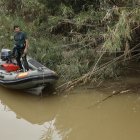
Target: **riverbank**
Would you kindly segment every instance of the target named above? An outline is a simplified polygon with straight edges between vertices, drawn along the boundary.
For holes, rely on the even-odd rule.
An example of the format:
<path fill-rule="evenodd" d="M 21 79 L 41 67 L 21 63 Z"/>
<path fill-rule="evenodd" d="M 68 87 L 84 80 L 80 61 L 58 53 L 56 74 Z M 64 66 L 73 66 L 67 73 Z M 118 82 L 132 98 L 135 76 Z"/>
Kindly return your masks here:
<path fill-rule="evenodd" d="M 140 68 L 139 63 L 130 63 L 130 64 L 126 66 L 123 70 L 122 74 L 120 76 L 113 80 L 112 79 L 110 80 L 105 80 L 105 81 L 98 84 L 97 85 L 96 87 L 91 87 L 93 86 L 86 88 L 89 89 L 93 89 L 93 88 L 100 91 L 105 92 L 109 92 L 113 94 L 126 93 L 140 93 Z"/>

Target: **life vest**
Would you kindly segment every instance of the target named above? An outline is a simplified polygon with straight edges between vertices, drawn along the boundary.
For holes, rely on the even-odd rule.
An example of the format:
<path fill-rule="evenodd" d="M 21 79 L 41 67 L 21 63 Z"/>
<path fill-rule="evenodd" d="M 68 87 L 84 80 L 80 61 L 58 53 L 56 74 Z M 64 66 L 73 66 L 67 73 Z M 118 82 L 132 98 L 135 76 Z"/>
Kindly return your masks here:
<path fill-rule="evenodd" d="M 2 66 L 4 69 L 5 70 L 8 72 L 16 71 L 19 70 L 19 66 L 12 63 L 6 63 L 2 64 Z"/>

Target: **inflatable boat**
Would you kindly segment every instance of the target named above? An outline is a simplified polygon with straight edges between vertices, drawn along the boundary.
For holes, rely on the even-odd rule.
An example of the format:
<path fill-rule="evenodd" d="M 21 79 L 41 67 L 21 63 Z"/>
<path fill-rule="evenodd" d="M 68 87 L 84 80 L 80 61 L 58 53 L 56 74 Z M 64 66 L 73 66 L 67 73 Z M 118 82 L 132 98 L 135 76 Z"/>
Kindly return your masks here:
<path fill-rule="evenodd" d="M 29 57 L 27 57 L 27 61 L 29 66 L 29 71 L 21 71 L 20 72 L 19 67 L 13 59 L 12 61 L 10 57 L 11 55 L 11 51 L 8 49 L 3 49 L 1 50 L 0 65 L 0 85 L 1 85 L 7 88 L 13 89 L 22 90 L 34 93 L 38 95 L 42 93 L 42 90 L 48 86 L 51 86 L 55 84 L 58 79 L 58 75 L 53 71 L 43 65 L 37 61 Z"/>

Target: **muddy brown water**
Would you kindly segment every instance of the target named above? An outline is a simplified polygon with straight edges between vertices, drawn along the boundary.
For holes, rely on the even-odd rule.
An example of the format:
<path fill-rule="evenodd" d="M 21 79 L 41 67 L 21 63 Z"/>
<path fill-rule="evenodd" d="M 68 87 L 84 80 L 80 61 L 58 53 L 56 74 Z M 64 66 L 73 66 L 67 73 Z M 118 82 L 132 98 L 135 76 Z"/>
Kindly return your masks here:
<path fill-rule="evenodd" d="M 136 85 L 140 85 L 139 77 L 130 77 L 123 80 L 121 84 L 115 83 L 111 83 L 106 87 L 102 90 L 98 89 L 77 89 L 67 94 L 47 96 L 42 97 L 36 96 L 22 92 L 13 91 L 0 87 L 0 140 L 139 140 L 140 138 L 140 90 L 133 86 Z M 105 98 L 117 91 L 122 92 L 107 99 Z M 128 86 L 126 86 L 126 80 Z M 120 85 L 122 87 L 120 90 Z"/>

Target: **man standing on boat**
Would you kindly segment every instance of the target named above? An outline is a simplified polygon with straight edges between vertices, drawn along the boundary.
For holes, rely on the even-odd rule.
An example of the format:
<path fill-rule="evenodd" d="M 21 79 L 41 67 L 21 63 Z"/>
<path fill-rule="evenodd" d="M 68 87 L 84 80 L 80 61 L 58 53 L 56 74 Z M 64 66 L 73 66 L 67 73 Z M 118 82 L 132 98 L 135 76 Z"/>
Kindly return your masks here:
<path fill-rule="evenodd" d="M 14 42 L 15 40 L 13 51 L 13 55 L 15 56 L 17 63 L 19 66 L 21 71 L 24 71 L 23 68 L 24 65 L 24 68 L 27 72 L 29 69 L 28 63 L 26 57 L 28 46 L 29 48 L 28 39 L 26 33 L 25 33 L 21 31 L 19 26 L 17 25 L 15 25 L 14 28 L 14 33 L 15 31 L 14 38 Z M 23 61 L 23 66 L 21 62 L 21 61 L 21 57 Z"/>

